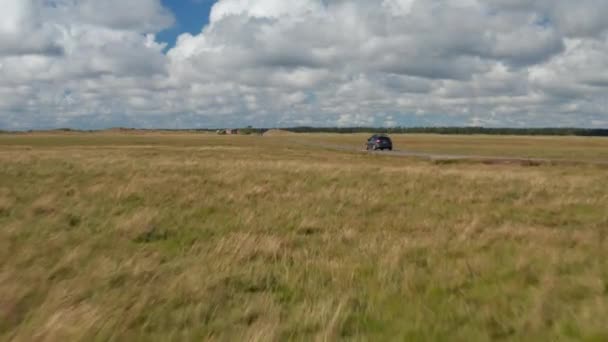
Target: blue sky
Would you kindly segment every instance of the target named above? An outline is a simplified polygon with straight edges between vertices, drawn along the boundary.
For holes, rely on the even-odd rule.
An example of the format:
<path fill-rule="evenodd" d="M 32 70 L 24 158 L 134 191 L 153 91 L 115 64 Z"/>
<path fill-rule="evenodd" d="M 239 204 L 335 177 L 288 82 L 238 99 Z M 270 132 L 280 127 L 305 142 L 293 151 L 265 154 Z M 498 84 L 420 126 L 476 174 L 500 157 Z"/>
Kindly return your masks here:
<path fill-rule="evenodd" d="M 299 125 L 327 126 L 394 125 L 520 127 L 558 126 L 608 128 L 608 0 L 526 0 L 510 1 L 460 0 L 456 1 L 400 0 L 87 0 L 78 1 L 0 0 L 0 129 L 23 130 L 35 128 L 180 127 L 294 126 Z M 213 27 L 207 24 L 213 7 Z M 185 33 L 190 34 L 176 44 L 176 39 Z M 144 33 L 157 32 L 156 39 Z"/>
<path fill-rule="evenodd" d="M 168 48 L 173 47 L 177 38 L 180 34 L 187 33 L 196 34 L 200 33 L 204 25 L 208 23 L 210 9 L 216 1 L 214 0 L 162 0 L 163 5 L 172 11 L 176 20 L 174 25 L 170 28 L 163 31 L 158 34 L 158 40 L 168 43 Z"/>

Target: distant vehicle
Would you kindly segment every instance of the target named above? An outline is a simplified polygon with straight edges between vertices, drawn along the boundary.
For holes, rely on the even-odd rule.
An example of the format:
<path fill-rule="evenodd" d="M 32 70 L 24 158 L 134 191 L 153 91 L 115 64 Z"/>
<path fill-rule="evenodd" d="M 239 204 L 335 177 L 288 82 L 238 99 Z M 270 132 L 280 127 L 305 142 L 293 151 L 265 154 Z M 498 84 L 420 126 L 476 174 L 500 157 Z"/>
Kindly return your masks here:
<path fill-rule="evenodd" d="M 393 147 L 392 141 L 391 140 L 388 136 L 379 134 L 375 134 L 367 140 L 366 149 L 369 150 L 373 151 L 378 150 L 387 150 L 392 151 Z"/>

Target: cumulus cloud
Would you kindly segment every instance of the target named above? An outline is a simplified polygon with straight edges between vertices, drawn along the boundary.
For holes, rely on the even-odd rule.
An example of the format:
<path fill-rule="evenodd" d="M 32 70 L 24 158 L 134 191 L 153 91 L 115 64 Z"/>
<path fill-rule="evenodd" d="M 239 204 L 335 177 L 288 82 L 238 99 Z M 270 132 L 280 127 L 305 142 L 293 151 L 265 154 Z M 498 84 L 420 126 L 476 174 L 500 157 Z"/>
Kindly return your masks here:
<path fill-rule="evenodd" d="M 0 0 L 0 63 L 0 126 L 13 129 L 65 126 L 75 125 L 82 126 L 94 121 L 102 121 L 109 115 L 138 112 L 138 102 L 124 94 L 144 93 L 145 102 L 152 104 L 156 95 L 149 91 L 151 83 L 159 83 L 166 78 L 166 58 L 163 53 L 164 45 L 155 41 L 154 33 L 172 23 L 173 17 L 158 1 L 141 0 L 127 1 L 57 0 Z"/>
<path fill-rule="evenodd" d="M 34 1 L 43 11 L 46 17 L 55 21 L 66 24 L 86 24 L 106 27 L 119 30 L 129 30 L 139 32 L 156 32 L 171 25 L 174 20 L 173 16 L 170 11 L 163 7 L 160 0 L 105 0 L 101 1 L 97 0 L 20 0 L 23 1 Z"/>
<path fill-rule="evenodd" d="M 608 121 L 608 109 L 603 95 L 608 87 L 608 23 L 604 20 L 608 7 L 602 0 L 507 0 L 304 0 L 293 2 L 278 0 L 220 0 L 213 5 L 208 24 L 197 34 L 182 34 L 170 50 L 153 35 L 173 23 L 173 15 L 156 0 L 0 0 L 3 10 L 0 14 L 0 127 L 15 127 L 76 125 L 90 127 L 113 125 L 132 125 L 150 127 L 257 125 L 261 126 L 314 125 L 391 125 L 602 126 Z"/>
<path fill-rule="evenodd" d="M 53 27 L 42 23 L 40 14 L 37 7 L 31 1 L 27 0 L 18 1 L 14 0 L 1 0 L 0 5 L 3 11 L 0 11 L 0 56 L 28 54 L 49 54 L 56 55 L 62 53 L 61 48 L 53 39 L 54 31 Z"/>

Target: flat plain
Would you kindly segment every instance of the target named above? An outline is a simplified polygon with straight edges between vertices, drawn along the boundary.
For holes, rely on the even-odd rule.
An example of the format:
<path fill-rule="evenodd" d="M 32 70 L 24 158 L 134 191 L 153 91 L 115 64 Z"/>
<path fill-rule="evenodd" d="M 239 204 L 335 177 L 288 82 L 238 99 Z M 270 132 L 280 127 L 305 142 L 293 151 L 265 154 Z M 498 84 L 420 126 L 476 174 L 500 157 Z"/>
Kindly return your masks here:
<path fill-rule="evenodd" d="M 358 152 L 367 135 L 299 134 L 270 134 L 266 136 L 221 136 L 191 133 L 130 133 L 0 134 L 0 340 L 85 340 L 263 340 L 420 340 L 481 341 L 498 340 L 608 340 L 608 166 L 608 138 L 402 135 L 392 136 L 398 149 L 427 153 L 577 160 L 577 164 L 491 164 L 465 160 L 447 163 L 416 158 Z M 338 149 L 331 146 L 352 146 L 352 150 Z"/>

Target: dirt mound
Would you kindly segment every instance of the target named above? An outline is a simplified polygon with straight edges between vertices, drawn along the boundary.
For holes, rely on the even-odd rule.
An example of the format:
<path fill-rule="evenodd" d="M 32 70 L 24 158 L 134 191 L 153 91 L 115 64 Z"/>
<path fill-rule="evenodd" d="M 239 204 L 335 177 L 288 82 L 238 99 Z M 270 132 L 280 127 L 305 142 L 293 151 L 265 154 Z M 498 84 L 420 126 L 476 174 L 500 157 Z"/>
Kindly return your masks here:
<path fill-rule="evenodd" d="M 283 130 L 277 129 L 272 129 L 267 131 L 262 135 L 267 136 L 280 136 L 293 135 L 297 133 L 295 133 Z"/>

